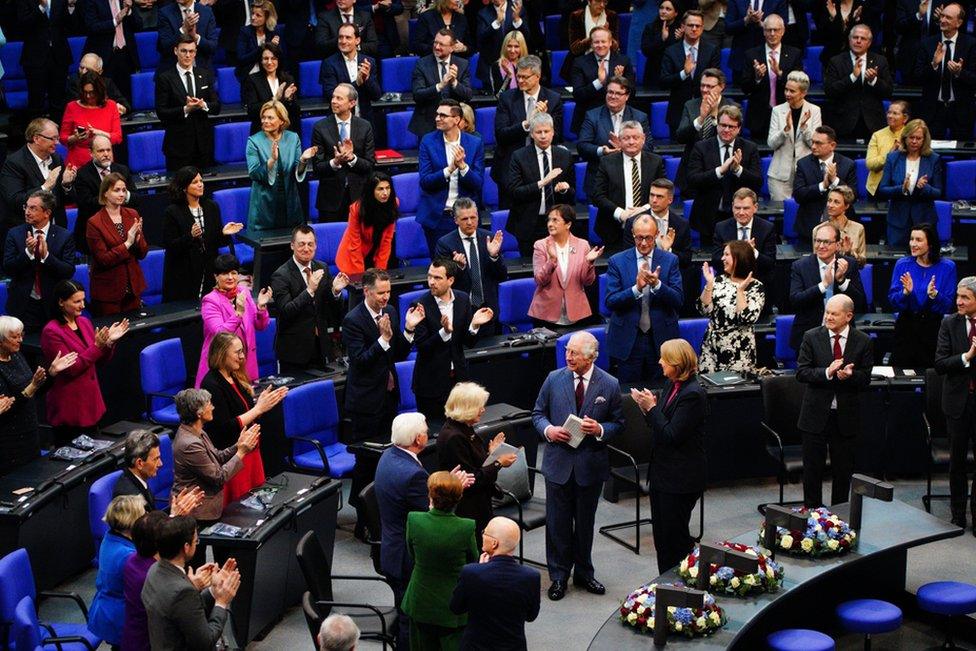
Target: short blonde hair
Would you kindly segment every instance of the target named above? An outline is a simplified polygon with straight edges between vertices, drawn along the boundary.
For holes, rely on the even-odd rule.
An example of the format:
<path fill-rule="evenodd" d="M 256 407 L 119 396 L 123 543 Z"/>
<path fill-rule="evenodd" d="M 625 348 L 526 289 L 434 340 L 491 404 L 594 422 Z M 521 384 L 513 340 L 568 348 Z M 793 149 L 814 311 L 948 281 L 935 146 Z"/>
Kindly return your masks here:
<path fill-rule="evenodd" d="M 264 103 L 261 108 L 259 115 L 260 118 L 268 109 L 273 110 L 282 122 L 281 130 L 282 132 L 290 126 L 290 118 L 289 120 L 287 109 L 282 102 L 273 99 Z"/>
<path fill-rule="evenodd" d="M 129 531 L 138 519 L 146 514 L 146 499 L 141 495 L 121 495 L 114 498 L 107 508 L 103 520 L 113 531 Z"/>
<path fill-rule="evenodd" d="M 660 357 L 666 363 L 678 369 L 678 381 L 685 381 L 697 373 L 698 367 L 698 359 L 696 353 L 690 343 L 684 339 L 677 338 L 665 341 L 661 346 Z"/>
<path fill-rule="evenodd" d="M 462 382 L 455 385 L 450 393 L 445 406 L 445 415 L 454 420 L 469 424 L 475 422 L 481 413 L 481 409 L 486 405 L 490 394 L 483 386 L 472 382 Z"/>

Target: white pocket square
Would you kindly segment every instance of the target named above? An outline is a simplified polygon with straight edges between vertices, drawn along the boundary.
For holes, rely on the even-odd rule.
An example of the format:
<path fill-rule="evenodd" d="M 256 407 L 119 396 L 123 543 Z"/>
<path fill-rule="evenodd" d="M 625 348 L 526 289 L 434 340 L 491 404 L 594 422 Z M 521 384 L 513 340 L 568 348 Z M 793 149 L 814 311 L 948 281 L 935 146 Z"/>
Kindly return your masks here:
<path fill-rule="evenodd" d="M 605 403 L 607 399 L 603 397 L 603 396 L 599 396 L 595 399 L 594 404 L 598 404 Z"/>
<path fill-rule="evenodd" d="M 200 87 L 200 90 L 205 90 L 209 88 L 208 84 Z"/>

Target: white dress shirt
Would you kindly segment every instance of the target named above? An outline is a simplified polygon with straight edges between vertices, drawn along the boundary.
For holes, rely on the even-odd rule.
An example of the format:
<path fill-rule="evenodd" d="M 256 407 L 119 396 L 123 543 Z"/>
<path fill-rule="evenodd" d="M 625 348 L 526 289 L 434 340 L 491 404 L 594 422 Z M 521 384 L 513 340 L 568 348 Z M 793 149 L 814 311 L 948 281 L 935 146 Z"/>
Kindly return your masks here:
<path fill-rule="evenodd" d="M 849 324 L 839 333 L 834 333 L 828 329 L 830 350 L 833 351 L 835 338 L 835 334 L 839 334 L 840 338 L 839 342 L 842 354 L 846 349 L 850 328 Z M 830 407 L 833 411 L 837 409 L 837 405 L 836 394 L 835 394 Z M 826 379 L 831 380 L 829 372 L 825 370 Z"/>
<path fill-rule="evenodd" d="M 622 156 L 624 189 L 624 205 L 614 209 L 614 217 L 623 224 L 627 221 L 624 217 L 624 210 L 634 207 L 632 192 L 632 160 L 637 160 L 637 169 L 641 171 L 642 153 L 638 152 L 636 156 L 632 157 L 625 154 Z"/>
<path fill-rule="evenodd" d="M 461 145 L 460 132 L 456 141 L 450 141 L 444 136 L 444 142 L 447 164 L 443 171 L 445 177 L 448 181 L 448 193 L 445 205 L 445 211 L 452 210 L 455 203 L 458 197 L 459 180 L 460 176 L 464 176 L 471 167 L 467 164 L 463 170 L 457 169 L 452 174 L 449 170 L 451 161 L 454 159 L 455 152 Z"/>
<path fill-rule="evenodd" d="M 837 259 L 836 257 L 826 262 L 818 258 L 818 265 L 821 281 L 819 285 L 821 293 L 825 294 L 827 289 L 823 281 L 828 266 L 832 266 Z M 845 279 L 842 283 L 836 284 L 841 291 L 846 291 L 850 282 L 850 277 L 845 277 Z M 857 273 L 857 270 L 853 270 L 849 268 L 847 273 Z"/>

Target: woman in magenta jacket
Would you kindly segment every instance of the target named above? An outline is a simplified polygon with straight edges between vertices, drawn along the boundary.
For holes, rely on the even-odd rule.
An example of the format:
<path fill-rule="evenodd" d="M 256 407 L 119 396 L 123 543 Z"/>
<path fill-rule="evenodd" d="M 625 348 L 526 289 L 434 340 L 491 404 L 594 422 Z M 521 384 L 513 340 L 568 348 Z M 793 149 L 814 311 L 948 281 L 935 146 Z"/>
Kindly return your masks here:
<path fill-rule="evenodd" d="M 116 343 L 128 330 L 128 319 L 96 330 L 91 321 L 81 314 L 85 307 L 85 290 L 79 283 L 73 280 L 63 280 L 55 287 L 54 294 L 59 309 L 56 317 L 45 326 L 41 335 L 41 346 L 44 357 L 49 363 L 59 355 L 74 352 L 78 354 L 76 363 L 54 377 L 46 399 L 47 420 L 54 429 L 58 445 L 68 442 L 79 433 L 93 428 L 106 411 L 96 372 L 96 365 L 110 358 Z"/>
<path fill-rule="evenodd" d="M 204 339 L 195 384 L 198 389 L 209 368 L 207 361 L 211 342 L 218 332 L 228 332 L 239 335 L 245 346 L 247 376 L 255 379 L 259 377 L 256 347 L 256 331 L 262 331 L 268 327 L 270 319 L 267 307 L 273 297 L 271 287 L 261 289 L 256 304 L 247 286 L 239 286 L 239 260 L 232 254 L 218 256 L 214 263 L 214 274 L 216 282 L 214 289 L 203 297 L 201 309 Z"/>

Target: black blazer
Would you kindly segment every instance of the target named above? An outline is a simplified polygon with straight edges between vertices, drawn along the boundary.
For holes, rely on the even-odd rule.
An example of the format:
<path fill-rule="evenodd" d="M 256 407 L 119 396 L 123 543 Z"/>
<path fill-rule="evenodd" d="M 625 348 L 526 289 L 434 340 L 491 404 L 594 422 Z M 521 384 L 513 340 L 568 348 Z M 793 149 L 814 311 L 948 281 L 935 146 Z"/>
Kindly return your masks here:
<path fill-rule="evenodd" d="M 673 133 L 673 139 L 685 146 L 680 159 L 674 183 L 680 189 L 683 198 L 690 199 L 696 197 L 696 187 L 689 187 L 687 180 L 687 168 L 690 157 L 695 144 L 703 139 L 703 132 L 695 127 L 694 121 L 700 116 L 702 97 L 696 97 L 687 101 L 681 111 L 681 118 L 676 132 Z M 718 106 L 736 106 L 741 107 L 737 102 L 723 95 Z M 765 140 L 765 132 L 762 139 Z"/>
<path fill-rule="evenodd" d="M 216 90 L 213 71 L 205 67 L 195 66 L 193 70 L 195 95 L 207 103 L 210 111 L 196 110 L 184 116 L 187 94 L 183 81 L 178 75 L 176 66 L 172 66 L 159 71 L 155 84 L 155 98 L 156 112 L 164 128 L 163 152 L 166 157 L 177 156 L 194 149 L 194 143 L 198 144 L 200 150 L 205 152 L 206 159 L 199 162 L 201 168 L 211 166 L 214 148 L 214 126 L 209 118 L 220 114 L 221 106 Z"/>
<path fill-rule="evenodd" d="M 659 86 L 664 51 L 673 44 L 680 42 L 680 37 L 676 37 L 675 33 L 680 26 L 680 15 L 670 25 L 667 39 L 662 41 L 661 34 L 663 23 L 658 17 L 646 25 L 642 34 L 641 45 L 641 51 L 646 58 L 643 86 L 650 88 L 655 88 Z"/>
<path fill-rule="evenodd" d="M 921 21 L 918 16 L 919 3 L 911 0 L 897 0 L 895 8 L 895 21 L 896 31 L 899 36 L 895 65 L 903 74 L 903 83 L 917 83 L 913 76 L 916 57 L 921 41 L 930 36 L 940 35 L 939 19 L 927 20 L 925 15 Z M 947 4 L 944 0 L 935 0 L 929 4 L 932 11 Z M 971 13 L 967 9 L 967 16 Z"/>
<path fill-rule="evenodd" d="M 304 366 L 333 359 L 335 355 L 332 338 L 329 329 L 339 323 L 341 298 L 335 297 L 332 292 L 332 277 L 327 267 L 317 260 L 311 262 L 312 271 L 325 270 L 314 297 L 309 294 L 307 284 L 293 258 L 289 257 L 272 275 L 270 282 L 273 293 L 272 311 L 277 319 L 275 346 L 277 359 L 281 362 L 298 366 Z M 320 350 L 325 359 L 315 360 L 315 349 L 316 331 Z"/>
<path fill-rule="evenodd" d="M 387 393 L 387 385 L 392 372 L 394 387 L 389 399 L 393 401 L 393 409 L 399 404 L 398 377 L 394 362 L 405 360 L 412 346 L 403 335 L 396 309 L 389 304 L 383 308 L 382 313 L 389 315 L 393 330 L 393 336 L 388 350 L 384 350 L 378 342 L 380 328 L 371 316 L 364 301 L 348 312 L 342 322 L 341 332 L 348 359 L 348 368 L 344 402 L 345 411 L 366 414 L 375 413 Z"/>
<path fill-rule="evenodd" d="M 482 287 L 484 299 L 484 305 L 491 308 L 495 314 L 499 315 L 498 284 L 508 278 L 507 269 L 504 258 L 500 255 L 496 260 L 492 260 L 489 256 L 486 243 L 488 238 L 494 235 L 486 229 L 478 228 L 475 235 L 481 268 Z M 455 229 L 441 237 L 436 244 L 435 255 L 451 258 L 454 252 L 463 253 L 467 250 L 463 245 L 459 231 Z M 469 294 L 471 287 L 470 266 L 467 266 L 456 275 L 453 288 Z M 474 310 L 483 306 L 473 306 Z M 488 327 L 492 324 L 487 324 L 481 328 Z"/>
<path fill-rule="evenodd" d="M 522 122 L 526 120 L 524 92 L 516 88 L 503 91 L 498 99 L 494 122 L 495 146 L 491 171 L 491 177 L 500 188 L 508 187 L 507 178 L 511 156 L 515 151 L 524 147 L 530 140 L 529 133 L 523 129 Z M 563 107 L 562 100 L 559 94 L 552 90 L 540 87 L 537 100 L 547 102 L 547 112 L 553 118 L 554 128 L 553 145 L 562 141 Z"/>
<path fill-rule="evenodd" d="M 247 393 L 245 388 L 235 379 L 233 385 L 227 382 L 217 369 L 209 369 L 201 381 L 200 388 L 210 392 L 213 406 L 213 419 L 205 424 L 204 428 L 216 448 L 220 450 L 234 445 L 238 439 L 242 428 L 237 417 L 254 407 L 254 398 Z"/>
<path fill-rule="evenodd" d="M 698 493 L 704 490 L 706 482 L 706 460 L 703 440 L 708 408 L 707 398 L 696 376 L 682 383 L 673 399 L 667 401 L 675 384 L 669 380 L 665 383 L 656 406 L 645 414 L 645 420 L 651 431 L 651 457 L 648 472 L 650 489 L 671 493 Z"/>
<path fill-rule="evenodd" d="M 623 167 L 625 163 L 623 151 L 601 157 L 595 176 L 592 191 L 589 199 L 598 209 L 596 218 L 595 231 L 600 237 L 604 244 L 612 247 L 622 241 L 624 229 L 614 215 L 614 209 L 625 206 L 627 194 L 631 192 L 631 188 L 626 186 Z M 641 182 L 640 201 L 641 205 L 648 203 L 651 182 L 666 175 L 663 160 L 659 155 L 642 151 L 641 156 Z"/>
<path fill-rule="evenodd" d="M 721 59 L 720 49 L 701 39 L 698 44 L 698 62 L 690 78 L 681 79 L 685 59 L 683 39 L 666 48 L 661 63 L 660 83 L 663 89 L 670 90 L 666 118 L 672 137 L 676 134 L 684 105 L 690 99 L 700 96 L 700 81 L 702 72 L 708 68 L 719 68 Z"/>
<path fill-rule="evenodd" d="M 13 227 L 24 223 L 24 215 L 23 206 L 32 192 L 40 189 L 45 180 L 32 154 L 26 145 L 7 156 L 0 170 L 0 191 L 6 211 L 6 227 Z M 64 170 L 64 161 L 56 151 L 51 157 L 50 169 L 62 167 L 58 182 L 53 189 L 57 203 L 52 213 L 52 221 L 63 228 L 67 226 L 65 204 L 75 202 L 75 190 L 73 185 L 66 190 L 61 182 Z"/>
<path fill-rule="evenodd" d="M 433 54 L 419 58 L 412 75 L 412 89 L 415 106 L 414 111 L 408 126 L 409 131 L 420 137 L 434 130 L 434 118 L 438 103 L 443 99 L 454 99 L 460 102 L 468 102 L 472 95 L 468 60 L 456 55 L 451 55 L 449 62 L 458 68 L 457 85 L 450 84 L 438 91 L 436 87 L 440 80 L 439 67 Z"/>
<path fill-rule="evenodd" d="M 344 165 L 337 170 L 332 168 L 331 163 L 335 146 L 339 143 L 338 123 L 333 115 L 327 115 L 315 123 L 312 133 L 312 145 L 319 148 L 314 161 L 314 171 L 320 183 L 316 202 L 316 207 L 321 217 L 330 220 L 339 219 L 345 221 L 348 217 L 348 204 L 344 214 L 342 198 L 347 191 L 350 203 L 360 198 L 364 184 L 376 165 L 373 127 L 369 121 L 351 116 L 349 136 L 353 144 L 356 160 L 352 166 Z"/>
<path fill-rule="evenodd" d="M 319 56 L 324 59 L 330 57 L 338 51 L 338 31 L 342 21 L 342 16 L 338 8 L 320 12 L 317 16 L 317 25 L 315 29 L 315 43 Z M 378 54 L 378 39 L 373 22 L 371 9 L 363 9 L 358 6 L 353 7 L 353 22 L 359 29 L 361 41 L 360 46 L 360 51 L 375 58 Z"/>
<path fill-rule="evenodd" d="M 976 38 L 959 31 L 952 53 L 952 61 L 963 60 L 963 68 L 958 76 L 950 75 L 952 92 L 956 102 L 955 106 L 971 112 L 973 108 L 972 104 L 976 87 Z M 922 103 L 930 114 L 939 99 L 941 84 L 941 68 L 933 69 L 931 65 L 937 45 L 944 40 L 941 34 L 923 39 L 917 50 L 913 79 L 922 86 Z"/>
<path fill-rule="evenodd" d="M 157 510 L 155 498 L 150 489 L 139 480 L 132 472 L 130 468 L 124 468 L 113 489 L 113 498 L 124 495 L 141 495 L 146 501 L 146 508 L 147 512 Z"/>
<path fill-rule="evenodd" d="M 26 70 L 32 70 L 52 68 L 63 73 L 72 60 L 72 56 L 67 39 L 72 19 L 67 10 L 67 0 L 50 0 L 50 16 L 39 8 L 39 3 L 32 0 L 17 0 L 16 7 L 17 23 L 23 36 L 23 44 L 20 62 L 21 67 Z"/>
<path fill-rule="evenodd" d="M 606 95 L 606 84 L 598 90 L 591 83 L 598 78 L 598 64 L 595 55 L 589 53 L 575 58 L 571 67 L 570 83 L 573 88 L 572 94 L 576 105 L 574 111 L 571 127 L 572 133 L 578 134 L 586 113 L 590 110 L 604 104 Z M 636 84 L 634 67 L 627 56 L 619 52 L 610 51 L 607 69 L 607 80 L 613 75 L 613 70 L 618 65 L 624 66 L 624 75 Z"/>
<path fill-rule="evenodd" d="M 820 160 L 810 154 L 798 160 L 793 185 L 793 198 L 799 204 L 795 222 L 795 231 L 805 242 L 815 226 L 823 221 L 828 191 L 820 191 L 820 184 L 825 176 L 820 170 Z M 835 151 L 833 159 L 837 167 L 837 175 L 841 184 L 850 187 L 857 194 L 857 175 L 855 162 Z M 853 206 L 848 213 L 849 217 L 853 215 Z"/>
<path fill-rule="evenodd" d="M 510 209 L 506 229 L 521 241 L 530 240 L 534 235 L 535 227 L 539 217 L 542 193 L 537 184 L 541 178 L 535 144 L 533 143 L 515 151 L 510 160 L 506 190 L 511 196 Z M 549 185 L 553 190 L 553 205 L 560 204 L 575 205 L 575 172 L 572 154 L 563 145 L 550 146 L 550 169 L 560 168 L 563 172 Z M 569 183 L 569 188 L 564 192 L 555 192 L 554 187 L 561 182 Z"/>
<path fill-rule="evenodd" d="M 256 28 L 251 25 L 238 26 L 242 22 L 235 22 L 232 27 L 231 34 L 236 30 L 236 43 L 233 47 L 236 53 L 235 77 L 243 84 L 245 79 L 250 75 L 256 63 L 259 67 L 256 73 L 263 73 L 260 64 L 261 47 L 258 43 Z M 281 25 L 277 25 L 273 32 L 265 31 L 265 42 L 270 43 L 274 37 L 279 36 L 279 45 L 284 55 L 286 51 Z M 286 61 L 282 59 L 279 63 L 279 71 L 286 66 Z M 225 41 L 224 32 L 222 28 L 220 41 Z M 241 2 L 234 2 L 235 6 L 242 7 Z M 229 44 L 221 47 L 232 47 Z"/>
<path fill-rule="evenodd" d="M 83 51 L 87 53 L 94 53 L 101 57 L 104 63 L 108 64 L 114 53 L 115 24 L 109 0 L 88 0 L 79 6 L 83 10 L 85 27 L 87 35 Z M 140 63 L 135 38 L 135 31 L 141 27 L 141 21 L 136 11 L 132 11 L 122 21 L 123 33 L 126 45 L 124 49 L 125 61 L 131 73 L 140 69 Z M 75 11 L 79 11 L 77 5 Z"/>
<path fill-rule="evenodd" d="M 754 215 L 752 223 L 750 237 L 756 241 L 756 249 L 759 253 L 756 261 L 757 265 L 757 270 L 755 277 L 764 282 L 772 278 L 776 260 L 777 246 L 779 239 L 774 224 L 763 218 Z M 722 267 L 721 259 L 726 242 L 739 239 L 738 224 L 733 217 L 715 223 L 714 244 L 711 264 L 717 273 L 721 273 Z"/>
<path fill-rule="evenodd" d="M 311 29 L 310 18 L 310 5 L 314 5 L 314 12 L 316 16 L 326 8 L 326 0 L 282 0 L 281 4 L 275 3 L 279 7 L 278 12 L 279 19 L 283 24 L 284 41 L 289 51 L 293 53 L 297 59 L 302 49 L 303 41 L 307 32 Z M 309 58 L 316 58 L 314 55 Z"/>
<path fill-rule="evenodd" d="M 730 150 L 733 154 L 737 148 L 744 152 L 741 164 L 742 173 L 738 176 L 730 172 L 720 179 L 716 176 L 715 169 L 721 164 L 720 140 L 716 137 L 695 143 L 689 158 L 687 177 L 688 185 L 697 189 L 690 217 L 691 226 L 700 232 L 713 229 L 714 217 L 722 201 L 725 210 L 731 212 L 732 196 L 739 188 L 748 187 L 759 193 L 762 185 L 761 162 L 756 144 L 741 137 L 736 138 Z"/>
<path fill-rule="evenodd" d="M 79 251 L 85 254 L 89 253 L 86 236 L 87 220 L 102 208 L 98 201 L 101 178 L 98 169 L 93 162 L 89 162 L 78 169 L 73 186 L 77 205 L 77 217 L 74 230 L 75 243 Z M 109 167 L 109 172 L 121 174 L 125 179 L 126 185 L 130 193 L 130 198 L 126 205 L 138 210 L 138 196 L 134 179 L 128 167 L 114 161 Z"/>
<path fill-rule="evenodd" d="M 27 257 L 25 250 L 28 227 L 26 223 L 12 228 L 6 234 L 3 256 L 3 271 L 10 279 L 5 313 L 23 318 L 34 284 L 36 262 Z M 51 223 L 47 234 L 48 257 L 44 262 L 39 264 L 41 285 L 41 294 L 45 309 L 49 316 L 54 316 L 55 305 L 54 288 L 60 281 L 72 278 L 75 271 L 75 245 L 73 236 L 64 228 Z"/>
<path fill-rule="evenodd" d="M 467 293 L 453 289 L 454 298 L 452 320 L 452 337 L 446 343 L 439 335 L 441 316 L 434 297 L 430 292 L 424 293 L 418 301 L 425 309 L 425 318 L 416 328 L 414 339 L 417 355 L 412 384 L 413 393 L 418 397 L 433 398 L 447 395 L 454 383 L 467 380 L 468 368 L 463 347 L 474 345 L 478 335 L 470 333 L 469 329 L 473 311 Z M 453 363 L 453 378 L 450 376 Z"/>
<path fill-rule="evenodd" d="M 691 268 L 692 256 L 691 230 L 689 221 L 669 209 L 668 222 L 668 227 L 674 229 L 675 235 L 670 252 L 679 258 L 679 267 L 683 270 Z M 629 218 L 623 229 L 625 249 L 635 245 L 632 232 L 633 218 Z"/>
<path fill-rule="evenodd" d="M 434 37 L 439 30 L 446 27 L 440 12 L 434 9 L 421 12 L 417 17 L 417 22 L 410 31 L 409 46 L 410 52 L 418 56 L 423 57 L 431 54 Z M 466 58 L 471 54 L 470 48 L 474 45 L 473 40 L 468 38 L 468 20 L 464 13 L 455 11 L 449 29 L 454 35 L 456 41 L 463 43 L 469 47 L 469 51 L 460 55 Z"/>
<path fill-rule="evenodd" d="M 948 418 L 958 418 L 962 417 L 969 394 L 969 385 L 976 377 L 976 364 L 972 363 L 967 369 L 963 364 L 961 357 L 970 347 L 967 318 L 957 313 L 945 317 L 941 324 L 937 340 L 935 364 L 935 372 L 945 376 L 942 393 L 942 409 Z"/>
<path fill-rule="evenodd" d="M 838 425 L 842 436 L 856 437 L 860 430 L 860 416 L 859 393 L 870 385 L 873 362 L 873 346 L 871 338 L 866 334 L 852 327 L 848 329 L 848 339 L 844 349 L 843 360 L 845 367 L 849 362 L 854 364 L 853 375 L 846 380 L 826 379 L 826 370 L 833 360 L 833 342 L 829 329 L 819 326 L 806 331 L 803 335 L 798 357 L 797 380 L 807 385 L 801 406 L 797 427 L 804 431 L 818 433 L 823 431 L 831 411 L 831 403 L 836 395 Z"/>
<path fill-rule="evenodd" d="M 436 444 L 439 469 L 449 471 L 458 466 L 463 470 L 474 475 L 474 483 L 465 489 L 455 511 L 458 516 L 473 519 L 476 524 L 476 531 L 479 536 L 493 515 L 492 498 L 497 491 L 495 487 L 499 468 L 493 464 L 486 466 L 482 465 L 488 457 L 488 448 L 485 442 L 470 425 L 447 418 L 437 437 Z"/>
<path fill-rule="evenodd" d="M 251 122 L 250 132 L 252 135 L 261 131 L 260 120 L 260 110 L 264 103 L 272 99 L 273 95 L 265 72 L 262 70 L 245 77 L 242 86 L 242 103 Z M 288 129 L 297 133 L 299 132 L 301 113 L 299 101 L 299 94 L 297 91 L 291 100 L 282 101 L 287 110 L 290 123 Z M 279 84 L 295 84 L 294 78 L 280 67 L 277 72 Z"/>
<path fill-rule="evenodd" d="M 850 51 L 846 50 L 830 59 L 829 63 L 824 67 L 824 90 L 829 107 L 830 123 L 842 137 L 854 130 L 859 118 L 863 119 L 871 133 L 887 126 L 882 100 L 892 97 L 893 83 L 891 74 L 886 57 L 870 50 L 866 55 L 868 68 L 878 67 L 877 81 L 874 86 L 861 82 L 860 78 L 854 82 L 849 79 L 853 69 Z"/>
<path fill-rule="evenodd" d="M 794 350 L 798 350 L 804 333 L 811 328 L 816 327 L 822 323 L 825 303 L 824 296 L 818 286 L 821 280 L 818 260 L 814 254 L 802 256 L 791 265 L 790 301 L 795 313 L 790 336 L 790 345 Z M 848 261 L 848 270 L 846 278 L 849 282 L 845 291 L 838 283 L 834 283 L 833 294 L 847 294 L 855 304 L 855 312 L 863 312 L 866 304 L 865 294 L 856 260 L 849 256 L 842 256 Z"/>
<path fill-rule="evenodd" d="M 357 106 L 359 110 L 359 117 L 369 121 L 373 120 L 373 113 L 371 102 L 379 100 L 383 93 L 379 80 L 380 67 L 377 60 L 360 52 L 357 58 L 357 66 L 368 60 L 371 65 L 370 74 L 363 85 L 356 84 L 356 78 L 350 78 L 341 53 L 337 53 L 322 61 L 319 80 L 323 88 L 323 97 L 330 100 L 335 89 L 340 83 L 348 83 L 353 85 L 358 93 Z"/>
<path fill-rule="evenodd" d="M 219 254 L 218 249 L 225 246 L 233 246 L 231 238 L 222 233 L 223 226 L 218 205 L 210 199 L 201 198 L 201 206 L 203 210 L 204 232 L 200 238 L 195 238 L 190 235 L 194 221 L 189 209 L 185 204 L 173 203 L 166 208 L 163 215 L 163 240 L 165 251 L 163 278 L 163 301 L 197 300 L 213 286 L 213 262 Z"/>
<path fill-rule="evenodd" d="M 748 108 L 745 117 L 745 127 L 749 129 L 752 138 L 763 143 L 767 138 L 772 108 L 769 104 L 770 90 L 770 77 L 766 57 L 765 44 L 745 51 L 742 65 L 738 78 L 738 85 L 747 96 Z M 803 70 L 803 55 L 801 49 L 781 44 L 779 50 L 779 64 L 781 72 L 776 81 L 776 105 L 785 102 L 784 88 L 790 72 Z M 757 81 L 753 65 L 755 61 L 767 66 L 767 74 Z"/>

